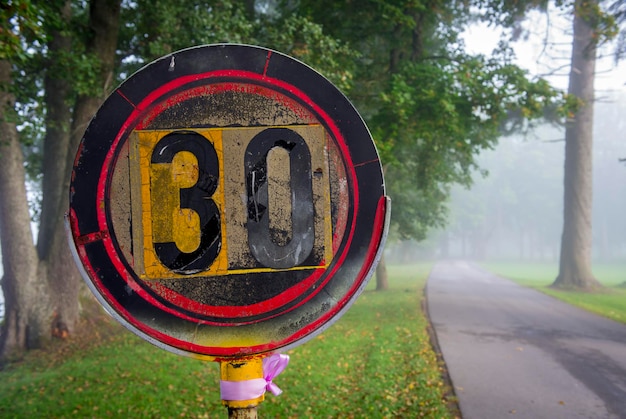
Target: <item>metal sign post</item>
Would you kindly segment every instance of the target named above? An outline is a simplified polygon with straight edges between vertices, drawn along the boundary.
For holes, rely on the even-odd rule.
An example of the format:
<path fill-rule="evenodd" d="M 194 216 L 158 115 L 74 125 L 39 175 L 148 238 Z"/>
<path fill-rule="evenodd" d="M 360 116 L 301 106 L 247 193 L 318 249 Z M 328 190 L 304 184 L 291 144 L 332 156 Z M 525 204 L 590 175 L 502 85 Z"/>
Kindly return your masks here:
<path fill-rule="evenodd" d="M 83 276 L 102 305 L 127 328 L 153 344 L 176 353 L 222 362 L 222 382 L 245 382 L 237 392 L 263 380 L 272 388 L 265 366 L 285 363 L 276 355 L 321 333 L 348 308 L 364 288 L 382 252 L 389 219 L 389 210 L 379 158 L 368 129 L 353 106 L 330 82 L 309 67 L 285 55 L 259 47 L 227 44 L 196 47 L 176 52 L 151 63 L 129 78 L 109 96 L 89 125 L 76 156 L 70 191 L 69 232 Z M 261 396 L 225 401 L 231 410 L 260 402 Z"/>
<path fill-rule="evenodd" d="M 247 360 L 224 361 L 220 363 L 220 373 L 222 382 L 241 382 L 258 379 L 263 379 L 262 359 L 259 357 L 254 357 Z M 223 404 L 228 407 L 229 419 L 255 419 L 257 416 L 257 407 L 264 399 L 264 395 L 252 399 L 242 400 L 223 400 Z"/>

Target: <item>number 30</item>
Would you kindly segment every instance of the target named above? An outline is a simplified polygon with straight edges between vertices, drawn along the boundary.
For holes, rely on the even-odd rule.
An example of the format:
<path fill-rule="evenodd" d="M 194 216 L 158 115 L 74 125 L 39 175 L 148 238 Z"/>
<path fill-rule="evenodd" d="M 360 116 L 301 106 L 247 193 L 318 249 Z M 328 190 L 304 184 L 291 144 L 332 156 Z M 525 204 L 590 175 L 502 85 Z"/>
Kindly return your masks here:
<path fill-rule="evenodd" d="M 264 268 L 285 269 L 302 264 L 312 252 L 315 240 L 311 158 L 310 150 L 305 140 L 296 132 L 287 128 L 269 128 L 260 132 L 250 140 L 243 157 L 246 183 L 248 244 L 251 254 Z M 150 163 L 153 168 L 152 188 L 177 188 L 179 195 L 179 208 L 168 208 L 152 195 L 153 230 L 157 231 L 163 221 L 158 215 L 163 215 L 172 225 L 167 228 L 176 229 L 177 221 L 181 225 L 185 223 L 184 218 L 197 220 L 193 230 L 200 236 L 195 238 L 195 249 L 184 249 L 176 240 L 162 241 L 155 236 L 153 244 L 155 252 L 161 263 L 176 274 L 189 275 L 208 270 L 219 255 L 222 245 L 222 223 L 220 209 L 213 198 L 220 182 L 219 157 L 212 143 L 197 132 L 186 130 L 170 132 L 159 140 L 152 151 Z M 276 147 L 288 152 L 290 172 L 289 186 L 291 199 L 291 238 L 287 243 L 279 244 L 273 239 L 270 230 L 268 155 Z M 153 170 L 164 165 L 169 168 L 165 171 Z M 189 152 L 193 157 L 183 157 Z M 171 181 L 178 176 L 181 180 Z"/>

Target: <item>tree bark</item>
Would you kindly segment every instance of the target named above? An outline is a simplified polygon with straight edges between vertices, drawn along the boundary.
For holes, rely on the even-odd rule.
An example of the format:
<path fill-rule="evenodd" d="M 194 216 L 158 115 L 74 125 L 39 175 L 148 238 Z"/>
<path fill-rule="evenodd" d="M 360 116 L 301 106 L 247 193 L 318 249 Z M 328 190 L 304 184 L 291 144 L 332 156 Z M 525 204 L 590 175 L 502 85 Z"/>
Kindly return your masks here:
<path fill-rule="evenodd" d="M 381 291 L 389 289 L 388 280 L 388 275 L 386 263 L 384 253 L 383 253 L 376 268 L 376 291 Z"/>
<path fill-rule="evenodd" d="M 60 27 L 50 29 L 50 40 L 48 44 L 48 63 L 44 83 L 46 110 L 46 131 L 43 150 L 42 208 L 37 246 L 40 268 L 40 275 L 50 283 L 51 304 L 50 313 L 52 335 L 63 339 L 73 332 L 79 315 L 77 294 L 79 274 L 71 258 L 63 230 L 63 214 L 67 205 L 67 188 L 63 187 L 66 174 L 66 158 L 70 151 L 69 142 L 70 136 L 72 87 L 69 79 L 57 62 L 58 58 L 71 54 L 72 39 L 68 32 Z M 63 23 L 69 25 L 71 17 L 71 1 L 66 0 L 57 11 Z"/>
<path fill-rule="evenodd" d="M 101 91 L 77 96 L 73 112 L 71 127 L 67 137 L 63 137 L 64 146 L 54 169 L 60 171 L 60 176 L 55 175 L 55 183 L 50 185 L 50 189 L 43 192 L 52 196 L 59 194 L 62 198 L 56 206 L 52 221 L 53 236 L 49 243 L 43 244 L 50 250 L 44 253 L 49 256 L 46 260 L 47 275 L 55 305 L 53 312 L 53 332 L 56 336 L 63 337 L 74 334 L 80 311 L 79 297 L 82 286 L 82 280 L 70 253 L 64 227 L 63 217 L 68 205 L 67 196 L 69 189 L 70 177 L 76 151 L 81 138 L 89 122 L 112 87 L 119 25 L 120 7 L 120 0 L 91 0 L 89 26 L 91 31 L 86 50 L 97 58 L 100 68 L 98 76 L 102 86 Z"/>
<path fill-rule="evenodd" d="M 576 0 L 573 28 L 573 39 L 568 94 L 574 95 L 582 101 L 582 105 L 573 118 L 566 123 L 564 178 L 564 219 L 561 248 L 559 273 L 553 285 L 554 287 L 590 290 L 601 286 L 594 276 L 591 269 L 592 243 L 592 190 L 593 178 L 592 165 L 594 89 L 596 50 L 594 30 L 581 11 L 583 0 Z"/>
<path fill-rule="evenodd" d="M 65 183 L 64 187 L 68 188 L 76 150 L 86 128 L 100 106 L 106 97 L 114 87 L 114 73 L 120 14 L 121 0 L 90 0 L 90 23 L 91 35 L 87 43 L 87 52 L 96 56 L 100 65 L 98 76 L 102 87 L 101 91 L 93 94 L 83 94 L 78 97 L 74 111 L 70 142 L 70 148 L 66 162 Z"/>
<path fill-rule="evenodd" d="M 9 115 L 14 105 L 14 98 L 10 91 L 3 88 L 0 93 L 0 240 L 3 244 L 2 249 L 2 258 L 4 274 L 1 282 L 5 300 L 5 316 L 0 335 L 0 358 L 9 359 L 20 355 L 26 349 L 41 347 L 49 334 L 47 314 L 47 294 L 45 290 L 45 283 L 38 274 L 38 267 L 36 250 L 33 240 L 25 181 L 24 160 L 16 128 Z M 11 83 L 11 63 L 6 60 L 0 60 L 0 85 L 8 87 Z"/>
<path fill-rule="evenodd" d="M 71 121 L 71 108 L 70 104 L 72 88 L 64 68 L 55 62 L 60 57 L 71 54 L 72 42 L 71 36 L 61 28 L 57 27 L 50 29 L 50 40 L 48 44 L 48 56 L 46 64 L 47 70 L 44 79 L 44 99 L 46 106 L 45 124 L 46 132 L 43 145 L 42 184 L 43 197 L 37 245 L 38 254 L 41 260 L 47 261 L 55 231 L 60 206 L 65 204 L 66 191 L 61 189 L 66 170 L 65 163 L 69 145 L 69 133 Z M 58 11 L 61 20 L 69 25 L 71 17 L 71 1 L 67 1 Z"/>

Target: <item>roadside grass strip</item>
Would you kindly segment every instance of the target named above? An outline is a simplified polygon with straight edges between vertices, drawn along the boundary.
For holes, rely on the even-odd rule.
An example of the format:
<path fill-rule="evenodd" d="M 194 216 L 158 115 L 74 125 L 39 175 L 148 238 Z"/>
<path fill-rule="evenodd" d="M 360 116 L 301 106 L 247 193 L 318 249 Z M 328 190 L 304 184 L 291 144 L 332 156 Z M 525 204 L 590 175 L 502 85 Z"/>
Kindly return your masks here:
<path fill-rule="evenodd" d="M 334 325 L 318 337 L 288 352 L 292 360 L 285 371 L 273 381 L 285 392 L 278 398 L 268 393 L 258 410 L 260 418 L 381 418 L 412 417 L 449 418 L 445 397 L 446 389 L 436 355 L 431 348 L 427 332 L 427 322 L 420 307 L 424 286 L 430 265 L 412 265 L 400 267 L 390 267 L 390 289 L 383 292 L 365 291 L 350 310 Z M 79 345 L 71 349 L 30 353 L 23 361 L 7 366 L 0 374 L 0 417 L 13 418 L 31 417 L 148 418 L 165 417 L 224 418 L 229 415 L 219 399 L 219 365 L 174 355 L 150 345 L 121 328 L 118 332 L 96 344 Z"/>
<path fill-rule="evenodd" d="M 593 264 L 593 273 L 604 288 L 592 293 L 559 290 L 550 288 L 558 273 L 558 264 L 537 263 L 489 262 L 481 265 L 486 269 L 521 285 L 533 288 L 570 304 L 622 323 L 626 323 L 626 264 Z"/>

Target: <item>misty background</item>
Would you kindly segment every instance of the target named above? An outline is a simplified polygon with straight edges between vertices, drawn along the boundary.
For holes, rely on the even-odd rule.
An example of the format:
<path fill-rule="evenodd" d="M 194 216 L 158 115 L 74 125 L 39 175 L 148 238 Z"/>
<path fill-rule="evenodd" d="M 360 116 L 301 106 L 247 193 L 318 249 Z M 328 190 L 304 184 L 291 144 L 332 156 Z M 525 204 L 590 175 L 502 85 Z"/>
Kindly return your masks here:
<path fill-rule="evenodd" d="M 448 225 L 443 229 L 432 231 L 427 240 L 420 243 L 413 242 L 391 243 L 387 250 L 388 261 L 399 263 L 420 259 L 443 258 L 460 258 L 481 261 L 489 260 L 558 262 L 563 219 L 564 128 L 542 124 L 525 135 L 502 137 L 495 149 L 484 152 L 478 158 L 480 170 L 474 173 L 474 184 L 469 190 L 458 186 L 453 187 L 449 207 Z M 626 92 L 622 90 L 598 94 L 594 122 L 593 260 L 600 262 L 626 262 L 626 218 L 623 213 L 626 206 L 626 162 L 621 162 L 619 158 L 626 158 Z"/>

